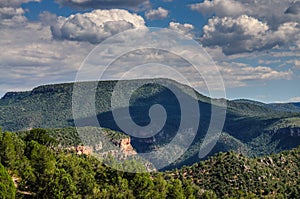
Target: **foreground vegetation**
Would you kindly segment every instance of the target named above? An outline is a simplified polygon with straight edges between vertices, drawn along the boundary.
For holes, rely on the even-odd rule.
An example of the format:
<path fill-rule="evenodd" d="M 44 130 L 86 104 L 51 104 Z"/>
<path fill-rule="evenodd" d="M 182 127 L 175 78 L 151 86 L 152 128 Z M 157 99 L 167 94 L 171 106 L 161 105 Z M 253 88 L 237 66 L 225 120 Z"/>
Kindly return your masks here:
<path fill-rule="evenodd" d="M 0 173 L 0 195 L 3 198 L 14 198 L 15 194 L 19 198 L 104 198 L 202 198 L 203 192 L 198 187 L 186 180 L 171 179 L 165 180 L 160 173 L 153 178 L 149 173 L 128 173 L 117 171 L 106 166 L 92 156 L 81 155 L 81 156 L 60 150 L 57 150 L 57 141 L 48 135 L 45 130 L 37 129 L 29 132 L 21 137 L 19 137 L 14 133 L 5 132 L 0 134 L 0 156 L 1 160 Z M 134 162 L 128 162 L 123 165 L 125 167 L 131 167 L 138 172 L 142 172 L 144 167 Z M 18 187 L 17 192 L 10 177 L 13 177 Z"/>
<path fill-rule="evenodd" d="M 0 156 L 1 160 L 0 169 L 0 198 L 118 198 L 298 198 L 300 194 L 300 148 L 261 158 L 248 158 L 242 155 L 231 152 L 221 153 L 206 160 L 178 170 L 154 173 L 128 173 L 117 171 L 106 166 L 97 159 L 91 156 L 81 155 L 81 156 L 56 148 L 59 142 L 42 129 L 37 129 L 18 135 L 16 133 L 0 132 Z M 139 172 L 145 171 L 143 166 L 135 162 L 128 162 L 121 166 L 130 167 Z"/>

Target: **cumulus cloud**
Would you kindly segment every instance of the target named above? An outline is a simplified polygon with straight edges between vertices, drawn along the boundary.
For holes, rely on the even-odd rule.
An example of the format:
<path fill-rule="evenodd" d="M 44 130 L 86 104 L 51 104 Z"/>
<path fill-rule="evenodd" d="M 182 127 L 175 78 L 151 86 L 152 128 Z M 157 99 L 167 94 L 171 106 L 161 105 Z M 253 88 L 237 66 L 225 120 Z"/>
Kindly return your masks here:
<path fill-rule="evenodd" d="M 293 77 L 293 72 L 291 70 L 283 71 L 278 71 L 266 66 L 258 66 L 254 67 L 243 63 L 231 62 L 219 62 L 218 65 L 223 78 L 226 85 L 226 87 L 239 87 L 246 86 L 253 81 L 258 82 L 256 81 L 260 81 L 264 82 L 270 80 L 277 80 L 282 79 L 289 80 Z"/>
<path fill-rule="evenodd" d="M 7 7 L 0 7 L 0 25 L 3 26 L 9 26 L 18 25 L 26 22 L 27 20 L 25 16 L 24 15 L 25 11 L 21 8 Z"/>
<path fill-rule="evenodd" d="M 285 12 L 285 14 L 300 15 L 300 1 L 295 1 L 297 2 L 293 2 L 290 7 L 287 8 Z"/>
<path fill-rule="evenodd" d="M 42 0 L 1 0 L 0 3 L 0 7 L 19 7 L 21 4 L 31 2 L 39 2 Z"/>
<path fill-rule="evenodd" d="M 190 8 L 203 14 L 212 17 L 207 25 L 203 28 L 203 41 L 206 46 L 220 46 L 225 54 L 229 54 L 258 51 L 267 49 L 271 49 L 275 47 L 300 47 L 299 29 L 300 17 L 300 2 L 292 0 L 268 0 L 264 1 L 244 0 L 205 0 L 200 3 L 191 4 Z"/>
<path fill-rule="evenodd" d="M 202 3 L 198 3 L 190 5 L 190 7 L 191 9 L 202 13 L 202 14 L 209 15 L 215 14 L 218 16 L 238 16 L 246 12 L 247 10 L 245 6 L 240 2 L 233 0 L 218 0 L 210 1 L 206 0 Z"/>
<path fill-rule="evenodd" d="M 0 18 L 3 19 L 11 18 L 17 15 L 19 15 L 19 16 L 24 14 L 25 13 L 23 9 L 21 8 L 6 7 L 2 7 L 1 9 L 0 7 Z"/>
<path fill-rule="evenodd" d="M 244 15 L 237 18 L 227 17 L 221 18 L 217 17 L 210 19 L 207 25 L 203 27 L 203 34 L 202 41 L 205 46 L 220 46 L 226 55 L 233 54 L 241 52 L 253 52 L 251 51 L 270 49 L 279 46 L 283 46 L 289 44 L 299 39 L 300 29 L 300 25 L 296 22 L 289 22 L 281 24 L 276 30 L 271 30 L 267 23 L 260 21 L 257 19 Z"/>
<path fill-rule="evenodd" d="M 0 2 L 0 26 L 13 26 L 22 24 L 26 23 L 27 19 L 24 15 L 26 11 L 19 6 L 23 3 L 32 2 L 38 2 L 41 0 L 3 0 L 1 1 Z"/>
<path fill-rule="evenodd" d="M 159 9 L 155 9 L 149 10 L 149 11 L 145 13 L 146 18 L 150 20 L 159 20 L 163 19 L 167 17 L 169 13 L 169 11 L 161 7 L 157 8 Z"/>
<path fill-rule="evenodd" d="M 190 37 L 193 37 L 193 35 L 192 31 L 194 30 L 194 26 L 191 24 L 186 24 L 188 23 L 182 24 L 174 22 L 170 22 L 169 25 L 169 29 L 176 31 L 177 31 L 182 34 L 186 35 Z"/>
<path fill-rule="evenodd" d="M 47 11 L 43 11 L 45 12 L 42 12 L 39 16 L 40 21 L 43 25 L 48 26 L 55 25 L 57 19 L 57 15 L 49 12 Z"/>
<path fill-rule="evenodd" d="M 30 89 L 38 85 L 59 82 L 65 82 L 74 81 L 77 69 L 79 68 L 80 64 L 88 54 L 95 46 L 85 42 L 59 41 L 52 40 L 49 26 L 44 26 L 39 23 L 28 22 L 27 24 L 13 28 L 9 27 L 2 27 L 0 31 L 2 39 L 0 41 L 0 71 L 0 95 L 2 95 L 6 92 L 14 90 L 18 91 Z"/>
<path fill-rule="evenodd" d="M 72 7 L 78 9 L 87 9 L 91 8 L 96 9 L 104 9 L 119 8 L 123 8 L 136 9 L 140 7 L 146 7 L 150 4 L 149 1 L 149 0 L 118 0 L 56 0 L 60 5 Z"/>
<path fill-rule="evenodd" d="M 145 23 L 144 19 L 136 14 L 132 14 L 125 10 L 115 9 L 111 10 L 95 10 L 91 12 L 82 14 L 78 14 L 72 15 L 66 18 L 64 17 L 58 17 L 56 24 L 51 27 L 52 34 L 55 39 L 67 40 L 80 41 L 87 41 L 94 44 L 99 43 L 105 39 L 113 35 L 121 32 L 127 30 L 135 28 L 145 28 Z"/>
<path fill-rule="evenodd" d="M 206 0 L 203 2 L 190 5 L 191 9 L 199 12 L 205 15 L 214 15 L 220 17 L 237 17 L 243 14 L 251 16 L 258 19 L 263 20 L 269 24 L 273 28 L 277 28 L 279 24 L 289 21 L 290 16 L 284 16 L 284 14 L 289 7 L 294 7 L 294 0 L 266 0 L 264 1 L 246 0 L 239 1 L 235 0 Z"/>

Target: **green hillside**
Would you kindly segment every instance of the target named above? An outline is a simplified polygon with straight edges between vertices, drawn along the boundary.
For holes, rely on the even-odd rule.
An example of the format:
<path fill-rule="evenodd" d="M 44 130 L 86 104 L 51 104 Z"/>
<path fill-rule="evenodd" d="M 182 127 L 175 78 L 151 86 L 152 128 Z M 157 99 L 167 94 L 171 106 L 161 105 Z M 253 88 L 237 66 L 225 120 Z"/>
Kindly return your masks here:
<path fill-rule="evenodd" d="M 189 179 L 202 189 L 205 190 L 211 190 L 220 198 L 293 198 L 298 198 L 300 193 L 300 180 L 299 176 L 300 166 L 300 147 L 289 151 L 285 151 L 278 154 L 257 158 L 248 158 L 242 155 L 231 152 L 221 153 L 206 160 L 189 167 L 184 167 L 179 170 L 168 171 L 164 174 L 166 178 L 171 177 L 176 179 L 185 180 Z"/>
<path fill-rule="evenodd" d="M 298 198 L 300 191 L 300 180 L 299 176 L 300 166 L 300 147 L 269 156 L 257 158 L 251 158 L 232 152 L 219 153 L 205 161 L 198 162 L 190 166 L 185 166 L 179 169 L 162 172 L 148 173 L 128 173 L 115 170 L 107 166 L 101 161 L 91 156 L 74 154 L 57 147 L 58 142 L 50 136 L 51 132 L 40 129 L 36 129 L 22 133 L 18 137 L 16 133 L 0 132 L 0 198 L 26 198 L 43 198 L 47 199 L 66 198 L 123 198 L 140 199 L 144 198 L 171 199 L 197 198 L 201 199 L 232 198 Z M 138 172 L 145 171 L 145 167 L 133 160 L 119 164 L 119 168 L 128 169 Z M 114 158 L 110 156 L 110 161 L 114 164 Z M 221 139 L 228 139 L 227 135 Z"/>
<path fill-rule="evenodd" d="M 299 113 L 300 111 L 300 102 L 294 103 L 272 103 L 268 104 L 255 101 L 251 100 L 240 99 L 238 100 L 233 100 L 234 102 L 239 103 L 248 103 L 256 105 L 263 107 L 265 107 L 276 111 L 287 112 L 292 112 Z"/>
<path fill-rule="evenodd" d="M 131 87 L 146 81 L 149 82 L 134 92 L 130 100 L 130 114 L 135 123 L 142 126 L 147 125 L 150 121 L 148 114 L 150 107 L 155 104 L 160 104 L 165 108 L 167 115 L 167 120 L 163 129 L 153 137 L 149 138 L 139 138 L 131 137 L 131 143 L 137 152 L 148 152 L 158 148 L 170 142 L 177 132 L 181 118 L 181 113 L 180 106 L 173 92 L 166 87 L 160 85 L 162 82 L 177 91 L 181 96 L 193 102 L 198 103 L 200 114 L 199 128 L 196 136 L 192 144 L 183 156 L 169 167 L 164 169 L 178 168 L 184 165 L 190 165 L 199 161 L 198 154 L 200 147 L 207 130 L 211 116 L 211 111 L 213 106 L 219 111 L 223 109 L 224 102 L 228 104 L 226 119 L 221 138 L 209 156 L 219 152 L 232 150 L 243 154 L 250 157 L 265 155 L 278 152 L 298 146 L 300 143 L 300 127 L 299 123 L 300 113 L 284 111 L 279 111 L 257 104 L 244 101 L 237 102 L 224 100 L 211 99 L 200 94 L 193 95 L 195 91 L 187 86 L 183 85 L 171 80 L 161 79 L 154 79 L 152 80 L 130 80 L 121 82 L 122 87 L 121 92 L 117 93 L 118 105 L 117 111 L 126 108 L 122 100 L 123 96 L 129 91 Z M 0 125 L 4 130 L 15 131 L 25 130 L 33 128 L 64 128 L 74 126 L 72 111 L 72 101 L 73 83 L 68 84 L 48 85 L 39 87 L 27 92 L 17 92 L 7 93 L 0 101 Z M 117 81 L 106 81 L 98 83 L 95 99 L 96 110 L 99 123 L 104 128 L 122 132 L 115 122 L 111 110 L 111 96 Z M 85 125 L 81 126 L 94 126 L 89 116 L 83 109 L 82 115 L 86 116 L 80 119 Z M 88 89 L 90 84 L 94 84 L 96 82 L 84 82 L 77 85 L 84 90 Z M 130 118 L 122 118 L 123 122 L 130 122 Z M 193 113 L 191 113 L 191 120 L 193 117 Z M 77 132 L 72 132 L 72 136 Z"/>

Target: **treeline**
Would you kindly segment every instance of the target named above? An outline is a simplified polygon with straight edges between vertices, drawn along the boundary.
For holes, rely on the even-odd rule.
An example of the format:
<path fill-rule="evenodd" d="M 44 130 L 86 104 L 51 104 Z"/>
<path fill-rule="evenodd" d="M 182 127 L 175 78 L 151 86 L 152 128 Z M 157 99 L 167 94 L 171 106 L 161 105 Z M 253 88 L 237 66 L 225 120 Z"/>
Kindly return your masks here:
<path fill-rule="evenodd" d="M 205 161 L 197 163 L 189 167 L 184 167 L 179 170 L 169 171 L 164 174 L 166 180 L 169 177 L 182 180 L 189 179 L 202 189 L 207 190 L 213 190 L 219 198 L 292 198 L 300 198 L 300 146 L 298 148 L 269 156 L 258 158 L 248 158 L 242 155 L 231 152 L 220 153 Z"/>
<path fill-rule="evenodd" d="M 193 165 L 176 170 L 154 173 L 128 173 L 115 170 L 107 166 L 93 156 L 77 155 L 56 147 L 59 143 L 44 130 L 36 129 L 19 135 L 8 132 L 0 132 L 0 198 L 102 198 L 171 198 L 287 198 L 300 198 L 300 147 L 292 150 L 260 158 L 248 158 L 242 155 L 231 152 L 221 153 L 206 160 Z M 142 172 L 146 168 L 134 161 L 129 161 L 122 165 L 125 169 L 131 168 L 132 171 Z M 12 177 L 18 187 L 14 185 Z M 109 161 L 114 162 L 113 157 Z"/>
<path fill-rule="evenodd" d="M 63 199 L 68 198 L 72 199 L 77 198 L 141 198 L 199 198 L 206 197 L 207 193 L 187 180 L 180 180 L 171 178 L 167 180 L 163 178 L 162 174 L 155 174 L 155 176 L 148 173 L 127 173 L 115 170 L 102 164 L 99 160 L 91 156 L 80 156 L 57 149 L 57 141 L 48 135 L 46 131 L 41 129 L 34 129 L 19 137 L 15 133 L 7 132 L 0 132 L 0 156 L 1 160 L 0 171 L 0 197 L 3 198 L 61 198 Z M 143 167 L 135 162 L 128 162 L 126 166 L 141 172 Z M 13 177 L 17 186 L 16 190 L 11 177 Z"/>

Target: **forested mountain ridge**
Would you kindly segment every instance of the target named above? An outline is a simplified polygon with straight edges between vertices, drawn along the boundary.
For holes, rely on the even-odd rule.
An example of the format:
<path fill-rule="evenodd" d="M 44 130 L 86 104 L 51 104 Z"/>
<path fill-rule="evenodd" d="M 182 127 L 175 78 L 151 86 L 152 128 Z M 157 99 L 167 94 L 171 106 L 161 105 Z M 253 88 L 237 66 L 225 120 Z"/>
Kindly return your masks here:
<path fill-rule="evenodd" d="M 179 170 L 168 171 L 164 173 L 165 178 L 171 177 L 176 179 L 185 180 L 189 179 L 202 189 L 205 190 L 213 190 L 219 198 L 292 198 L 299 198 L 300 192 L 300 180 L 299 176 L 300 172 L 300 148 L 298 148 L 267 156 L 256 158 L 248 158 L 242 155 L 231 152 L 220 153 L 208 159 L 208 160 L 197 163 L 191 166 L 185 167 Z"/>
<path fill-rule="evenodd" d="M 180 107 L 173 93 L 167 88 L 160 85 L 162 81 L 172 86 L 180 92 L 197 101 L 201 115 L 199 123 L 200 127 L 192 144 L 184 155 L 169 167 L 164 169 L 177 168 L 186 165 L 190 165 L 199 161 L 198 154 L 201 144 L 207 130 L 211 114 L 211 108 L 214 106 L 221 108 L 226 101 L 227 105 L 227 112 L 225 124 L 220 138 L 210 155 L 223 151 L 228 151 L 232 150 L 251 157 L 265 155 L 296 147 L 300 144 L 300 113 L 284 111 L 278 111 L 271 108 L 251 103 L 230 101 L 223 99 L 211 99 L 198 93 L 194 96 L 189 93 L 192 89 L 188 89 L 188 87 L 171 80 L 161 79 L 153 79 L 151 83 L 146 84 L 142 87 L 136 90 L 130 100 L 130 112 L 133 119 L 138 125 L 145 125 L 149 123 L 148 111 L 153 104 L 161 104 L 166 110 L 168 118 L 162 131 L 153 137 L 148 139 L 138 139 L 134 137 L 131 138 L 131 143 L 137 152 L 146 152 L 157 148 L 169 142 L 177 131 L 180 120 Z M 0 101 L 0 126 L 5 130 L 17 131 L 40 127 L 45 128 L 61 128 L 74 126 L 72 111 L 72 103 L 73 83 L 50 85 L 41 86 L 27 92 L 15 92 L 7 93 Z M 118 131 L 122 131 L 116 124 L 112 116 L 111 109 L 111 96 L 117 81 L 98 82 L 95 102 L 98 120 L 102 127 Z M 125 91 L 132 86 L 146 80 L 129 80 L 121 82 Z M 78 84 L 84 88 L 93 82 L 83 82 Z M 120 99 L 120 108 L 124 107 Z M 123 94 L 119 93 L 121 100 Z M 84 120 L 89 120 L 89 118 L 81 118 Z"/>
<path fill-rule="evenodd" d="M 233 100 L 234 102 L 241 103 L 249 103 L 264 107 L 278 111 L 287 112 L 294 112 L 299 113 L 300 111 L 300 102 L 296 102 L 278 103 L 264 103 L 256 101 L 251 100 L 239 99 L 237 100 Z"/>

